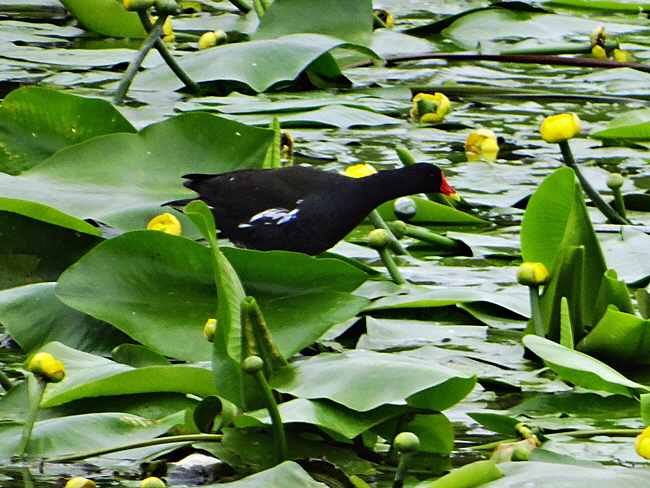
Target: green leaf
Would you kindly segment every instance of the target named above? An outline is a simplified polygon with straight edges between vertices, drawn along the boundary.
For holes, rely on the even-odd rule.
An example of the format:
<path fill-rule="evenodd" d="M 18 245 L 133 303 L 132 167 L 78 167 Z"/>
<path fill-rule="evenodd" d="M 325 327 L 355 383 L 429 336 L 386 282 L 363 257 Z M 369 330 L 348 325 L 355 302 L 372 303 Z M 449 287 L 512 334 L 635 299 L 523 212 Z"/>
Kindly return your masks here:
<path fill-rule="evenodd" d="M 488 222 L 479 218 L 446 205 L 441 204 L 428 199 L 412 196 L 410 197 L 416 204 L 416 215 L 408 221 L 413 224 L 432 223 L 444 223 L 488 225 Z M 397 218 L 394 212 L 394 200 L 383 204 L 378 207 L 378 211 L 382 217 L 387 220 L 396 220 Z"/>
<path fill-rule="evenodd" d="M 292 34 L 277 39 L 256 41 L 218 46 L 214 48 L 184 55 L 178 63 L 195 82 L 237 82 L 248 86 L 256 92 L 262 92 L 279 83 L 293 81 L 317 58 L 335 48 L 352 49 L 361 52 L 369 57 L 377 58 L 376 54 L 369 49 L 359 45 L 347 43 L 338 39 L 318 34 Z M 185 86 L 165 65 L 139 74 L 133 84 L 133 89 L 140 90 L 148 89 L 152 86 L 156 86 L 158 90 L 176 90 Z"/>
<path fill-rule="evenodd" d="M 632 397 L 650 391 L 647 387 L 628 379 L 610 367 L 588 355 L 565 347 L 552 341 L 533 335 L 526 335 L 523 339 L 523 344 L 539 357 L 543 359 L 545 363 L 563 379 L 584 388 Z"/>
<path fill-rule="evenodd" d="M 113 348 L 130 340 L 125 334 L 108 324 L 67 306 L 58 299 L 55 294 L 56 283 L 40 283 L 0 291 L 0 313 L 3 325 L 11 336 L 27 354 L 34 353 L 49 342 L 58 341 L 69 347 L 96 354 L 108 355 Z"/>
<path fill-rule="evenodd" d="M 642 109 L 628 111 L 610 120 L 606 128 L 591 133 L 590 136 L 596 139 L 625 139 L 641 141 L 650 140 L 650 109 Z"/>
<path fill-rule="evenodd" d="M 512 437 L 518 435 L 516 426 L 521 423 L 521 420 L 506 415 L 480 412 L 476 412 L 474 413 L 468 413 L 468 416 L 475 420 L 488 429 L 501 434 Z"/>
<path fill-rule="evenodd" d="M 617 310 L 616 307 L 610 305 L 598 323 L 577 346 L 579 350 L 610 364 L 625 366 L 650 364 L 650 320 L 641 319 L 633 314 Z"/>
<path fill-rule="evenodd" d="M 114 37 L 145 38 L 145 33 L 144 28 L 139 19 L 137 13 L 127 11 L 121 3 L 114 0 L 61 0 L 61 2 L 70 12 L 74 18 L 87 28 L 105 36 Z"/>
<path fill-rule="evenodd" d="M 148 126 L 136 134 L 116 133 L 93 138 L 61 150 L 44 162 L 16 177 L 0 174 L 0 192 L 3 196 L 23 199 L 47 205 L 81 219 L 92 218 L 123 230 L 143 228 L 151 218 L 162 212 L 159 205 L 175 198 L 186 198 L 192 194 L 181 186 L 182 174 L 195 172 L 214 173 L 252 167 L 261 167 L 265 153 L 272 138 L 272 131 L 251 127 L 205 113 L 187 113 Z"/>
<path fill-rule="evenodd" d="M 367 411 L 385 404 L 401 404 L 405 402 L 411 406 L 441 411 L 457 403 L 471 391 L 476 381 L 474 376 L 466 376 L 432 362 L 406 357 L 360 350 L 354 350 L 339 354 L 323 354 L 291 365 L 280 370 L 272 376 L 270 383 L 273 388 L 300 398 L 326 398 L 357 411 Z"/>
<path fill-rule="evenodd" d="M 637 284 L 641 282 L 645 282 L 650 275 L 650 236 L 641 231 L 635 229 L 631 226 L 621 226 L 620 232 L 616 233 L 605 239 L 601 240 L 601 244 L 603 252 L 606 258 L 608 267 L 613 268 L 620 279 L 629 284 Z"/>
<path fill-rule="evenodd" d="M 48 384 L 40 406 L 46 408 L 59 405 L 83 398 L 158 392 L 173 392 L 191 394 L 201 397 L 217 394 L 211 372 L 206 367 L 178 364 L 163 366 L 152 366 L 137 368 L 114 362 L 104 358 L 81 352 L 58 343 L 54 342 L 45 346 L 41 351 L 48 352 L 63 362 L 67 376 L 59 383 Z"/>
<path fill-rule="evenodd" d="M 594 326 L 599 318 L 593 306 L 598 296 L 603 275 L 607 268 L 605 260 L 584 202 L 584 195 L 576 179 L 573 171 L 569 168 L 562 168 L 549 175 L 530 198 L 522 223 L 521 236 L 522 258 L 526 261 L 544 263 L 551 275 L 551 281 L 547 286 L 542 297 L 542 309 L 550 336 L 553 340 L 559 340 L 560 296 L 567 296 L 575 340 L 581 340 L 583 326 Z"/>
<path fill-rule="evenodd" d="M 183 413 L 173 415 L 155 422 L 145 418 L 125 413 L 98 413 L 63 417 L 36 422 L 26 453 L 31 458 L 50 458 L 76 454 L 154 439 L 170 430 L 182 420 Z M 0 427 L 0 458 L 7 461 L 14 455 L 21 435 L 22 425 L 6 424 Z"/>
<path fill-rule="evenodd" d="M 211 345 L 202 337 L 202 328 L 208 318 L 215 316 L 216 292 L 210 250 L 201 244 L 182 237 L 173 236 L 157 231 L 133 231 L 103 242 L 66 271 L 61 277 L 57 286 L 57 295 L 65 304 L 112 324 L 143 344 L 164 355 L 187 360 L 208 360 L 211 356 Z M 241 279 L 247 294 L 254 296 L 259 303 L 275 341 L 284 355 L 291 355 L 322 335 L 328 328 L 355 315 L 367 304 L 369 300 L 349 294 L 366 279 L 366 275 L 352 266 L 335 259 L 319 259 L 296 253 L 281 251 L 266 252 L 229 248 L 223 248 L 224 253 Z"/>
<path fill-rule="evenodd" d="M 275 0 L 261 19 L 257 32 L 253 35 L 253 40 L 272 39 L 291 34 L 312 33 L 325 35 L 352 43 L 368 45 L 373 28 L 373 13 L 371 0 Z"/>
<path fill-rule="evenodd" d="M 559 343 L 565 347 L 571 349 L 575 349 L 575 340 L 571 320 L 571 316 L 567 298 L 563 296 L 561 297 L 560 318 L 560 336 Z"/>
<path fill-rule="evenodd" d="M 97 136 L 120 132 L 136 133 L 136 129 L 127 120 L 112 104 L 104 100 L 82 97 L 34 86 L 18 88 L 8 94 L 0 107 L 0 131 L 2 142 L 0 146 L 0 172 L 15 175 L 40 163 L 62 148 L 72 145 Z"/>

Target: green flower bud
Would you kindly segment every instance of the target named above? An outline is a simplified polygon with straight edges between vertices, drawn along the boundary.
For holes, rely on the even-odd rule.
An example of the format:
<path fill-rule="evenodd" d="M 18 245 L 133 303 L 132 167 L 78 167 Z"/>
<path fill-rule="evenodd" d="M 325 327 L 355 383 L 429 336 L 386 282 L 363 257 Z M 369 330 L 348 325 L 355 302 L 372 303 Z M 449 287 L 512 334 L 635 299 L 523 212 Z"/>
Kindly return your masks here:
<path fill-rule="evenodd" d="M 396 199 L 394 203 L 394 213 L 399 219 L 407 221 L 414 217 L 417 211 L 417 205 L 415 201 L 411 198 L 407 197 L 401 197 Z"/>
<path fill-rule="evenodd" d="M 156 10 L 159 15 L 168 15 L 166 16 L 174 15 L 178 12 L 179 8 L 178 3 L 174 0 L 155 0 L 154 4 Z"/>
<path fill-rule="evenodd" d="M 249 356 L 243 361 L 242 365 L 242 369 L 245 373 L 253 375 L 261 371 L 264 365 L 263 360 L 258 356 Z"/>
<path fill-rule="evenodd" d="M 612 190 L 619 189 L 623 186 L 624 182 L 624 180 L 623 176 L 617 173 L 613 173 L 609 175 L 607 182 L 607 186 Z"/>
<path fill-rule="evenodd" d="M 398 451 L 403 453 L 412 452 L 419 450 L 420 444 L 419 438 L 414 434 L 410 432 L 403 432 L 394 437 L 393 444 Z"/>
<path fill-rule="evenodd" d="M 392 222 L 388 223 L 388 227 L 396 238 L 400 239 L 406 235 L 407 227 L 406 223 L 401 220 L 397 220 Z"/>
<path fill-rule="evenodd" d="M 390 243 L 391 237 L 388 231 L 380 228 L 381 229 L 376 229 L 370 232 L 368 236 L 368 245 L 372 248 L 378 250 L 385 249 Z"/>
<path fill-rule="evenodd" d="M 525 262 L 518 266 L 517 276 L 517 280 L 519 284 L 527 286 L 537 286 L 542 285 L 548 281 L 550 275 L 546 267 L 541 263 Z"/>

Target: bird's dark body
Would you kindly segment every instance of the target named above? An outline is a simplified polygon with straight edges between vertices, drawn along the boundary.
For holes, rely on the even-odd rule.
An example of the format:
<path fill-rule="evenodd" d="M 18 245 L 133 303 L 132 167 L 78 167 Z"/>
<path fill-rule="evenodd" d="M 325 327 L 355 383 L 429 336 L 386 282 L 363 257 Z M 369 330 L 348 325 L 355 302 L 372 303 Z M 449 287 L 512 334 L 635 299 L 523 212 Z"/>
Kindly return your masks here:
<path fill-rule="evenodd" d="M 416 193 L 448 192 L 444 188 L 454 191 L 446 183 L 440 169 L 433 164 L 419 163 L 402 169 L 382 171 L 362 178 L 353 178 L 336 173 L 323 171 L 309 167 L 289 167 L 273 169 L 248 169 L 212 175 L 188 174 L 184 185 L 198 193 L 198 198 L 210 206 L 215 217 L 217 228 L 236 245 L 261 250 L 288 250 L 314 255 L 327 250 L 341 240 L 377 206 L 394 198 Z M 190 201 L 169 202 L 176 205 Z"/>

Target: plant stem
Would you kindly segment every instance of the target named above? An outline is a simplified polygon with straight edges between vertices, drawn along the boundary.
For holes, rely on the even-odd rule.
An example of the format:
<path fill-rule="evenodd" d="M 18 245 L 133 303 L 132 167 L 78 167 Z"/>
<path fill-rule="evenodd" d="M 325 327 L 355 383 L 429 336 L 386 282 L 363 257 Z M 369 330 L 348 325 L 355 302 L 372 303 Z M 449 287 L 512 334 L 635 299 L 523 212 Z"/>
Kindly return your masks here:
<path fill-rule="evenodd" d="M 399 461 L 392 486 L 392 488 L 402 488 L 412 462 L 413 452 L 401 452 L 400 455 Z"/>
<path fill-rule="evenodd" d="M 49 459 L 49 462 L 54 463 L 71 462 L 100 456 L 117 452 L 140 448 L 172 443 L 205 442 L 222 442 L 223 436 L 219 434 L 196 434 L 194 435 L 186 435 L 172 436 L 154 439 L 146 441 L 129 444 L 99 450 L 91 451 L 85 453 Z"/>
<path fill-rule="evenodd" d="M 200 94 L 201 90 L 198 84 L 191 79 L 180 66 L 170 52 L 167 47 L 161 39 L 157 36 L 156 40 L 155 47 L 163 59 L 180 80 L 184 83 L 187 89 L 194 94 Z M 150 20 L 146 12 L 138 12 L 140 20 L 147 32 L 154 28 Z"/>
<path fill-rule="evenodd" d="M 632 223 L 629 220 L 623 217 L 604 201 L 600 195 L 590 184 L 583 175 L 580 170 L 574 159 L 567 139 L 559 142 L 559 144 L 565 165 L 573 169 L 585 193 L 595 206 L 613 223 L 624 225 L 629 225 Z"/>
<path fill-rule="evenodd" d="M 618 213 L 622 218 L 627 219 L 625 204 L 623 198 L 622 191 L 621 193 L 621 188 L 612 188 L 612 192 L 614 197 L 614 204 L 615 208 Z"/>
<path fill-rule="evenodd" d="M 277 450 L 277 461 L 279 465 L 288 458 L 286 438 L 284 427 L 280 413 L 272 391 L 262 370 L 260 370 L 253 374 L 259 385 L 263 390 L 266 407 L 272 422 L 272 427 Z"/>
<path fill-rule="evenodd" d="M 45 388 L 47 385 L 47 381 L 32 374 L 31 373 L 28 379 L 29 398 L 30 404 L 27 418 L 23 426 L 23 430 L 21 440 L 15 455 L 19 459 L 23 459 L 30 439 L 33 431 L 33 429 Z"/>
<path fill-rule="evenodd" d="M 13 386 L 13 384 L 9 378 L 3 373 L 5 372 L 0 371 L 0 385 L 5 391 L 9 391 Z"/>
<path fill-rule="evenodd" d="M 168 16 L 161 15 L 157 20 L 155 24 L 148 34 L 141 46 L 135 57 L 130 63 L 120 82 L 113 99 L 114 104 L 118 105 L 122 105 L 126 94 L 132 82 L 144 59 L 161 35 L 164 23 Z M 140 16 L 147 14 L 143 12 L 139 12 Z"/>
<path fill-rule="evenodd" d="M 370 213 L 369 218 L 372 224 L 375 228 L 379 228 L 384 229 L 389 232 L 391 237 L 389 246 L 394 253 L 398 255 L 409 255 L 408 251 L 407 251 L 395 236 L 386 223 L 380 215 L 376 209 L 375 209 Z"/>
<path fill-rule="evenodd" d="M 541 312 L 539 290 L 539 286 L 529 286 L 529 293 L 531 309 L 531 321 L 533 325 L 533 330 L 535 334 L 540 337 L 545 337 L 545 332 L 542 313 Z"/>
<path fill-rule="evenodd" d="M 247 14 L 251 9 L 251 7 L 242 0 L 230 0 L 230 2 L 242 12 L 242 13 Z"/>
<path fill-rule="evenodd" d="M 407 283 L 401 274 L 395 262 L 393 257 L 388 248 L 383 248 L 378 250 L 381 258 L 390 275 L 393 282 L 399 285 Z"/>

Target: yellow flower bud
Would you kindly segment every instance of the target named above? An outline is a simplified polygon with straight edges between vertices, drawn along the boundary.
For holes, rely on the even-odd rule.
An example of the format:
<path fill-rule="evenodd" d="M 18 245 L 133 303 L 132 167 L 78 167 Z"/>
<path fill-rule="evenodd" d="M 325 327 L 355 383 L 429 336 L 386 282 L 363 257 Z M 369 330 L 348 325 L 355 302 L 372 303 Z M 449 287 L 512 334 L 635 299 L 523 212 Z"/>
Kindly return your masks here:
<path fill-rule="evenodd" d="M 159 478 L 154 476 L 143 479 L 140 484 L 141 488 L 165 488 L 165 483 Z"/>
<path fill-rule="evenodd" d="M 418 119 L 421 123 L 428 124 L 435 124 L 441 122 L 451 110 L 451 103 L 447 96 L 437 92 L 432 95 L 430 94 L 420 93 L 414 96 L 413 100 L 413 106 L 410 111 L 411 118 Z"/>
<path fill-rule="evenodd" d="M 628 62 L 629 60 L 629 53 L 626 51 L 618 49 L 614 49 L 613 52 L 614 59 L 618 62 Z"/>
<path fill-rule="evenodd" d="M 205 49 L 213 47 L 217 45 L 225 44 L 227 41 L 227 34 L 222 30 L 212 31 L 206 32 L 202 34 L 198 42 L 199 49 Z"/>
<path fill-rule="evenodd" d="M 390 243 L 391 237 L 388 231 L 382 228 L 371 231 L 368 235 L 368 245 L 372 248 L 378 250 L 385 249 Z"/>
<path fill-rule="evenodd" d="M 153 6 L 155 0 L 123 0 L 123 4 L 127 11 L 135 11 L 146 10 Z"/>
<path fill-rule="evenodd" d="M 550 143 L 563 141 L 571 138 L 580 132 L 580 118 L 574 113 L 563 113 L 546 117 L 540 127 L 540 134 L 545 141 Z"/>
<path fill-rule="evenodd" d="M 359 164 L 346 168 L 344 175 L 349 177 L 358 178 L 364 177 L 373 174 L 377 173 L 375 168 L 369 164 Z"/>
<path fill-rule="evenodd" d="M 50 353 L 41 352 L 36 354 L 29 360 L 28 367 L 29 371 L 35 375 L 40 377 L 47 382 L 56 383 L 60 382 L 65 376 L 65 370 L 63 364 L 60 360 L 56 360 Z"/>
<path fill-rule="evenodd" d="M 209 318 L 204 326 L 203 332 L 204 338 L 210 342 L 213 342 L 214 337 L 216 330 L 217 324 L 217 320 L 213 318 Z"/>
<path fill-rule="evenodd" d="M 644 429 L 642 433 L 636 437 L 634 444 L 635 449 L 638 454 L 646 459 L 650 459 L 650 425 Z"/>
<path fill-rule="evenodd" d="M 473 162 L 479 161 L 482 158 L 490 162 L 495 161 L 499 150 L 499 148 L 496 135 L 490 129 L 481 128 L 469 134 L 465 143 L 465 149 L 468 161 Z"/>
<path fill-rule="evenodd" d="M 518 266 L 517 275 L 517 279 L 519 284 L 527 286 L 537 286 L 542 285 L 548 281 L 550 275 L 544 264 L 539 262 L 525 262 Z"/>
<path fill-rule="evenodd" d="M 383 9 L 376 9 L 375 8 L 374 13 L 387 27 L 393 27 L 394 25 L 394 19 L 392 15 L 387 11 Z"/>
<path fill-rule="evenodd" d="M 594 58 L 604 60 L 608 59 L 608 56 L 606 51 L 605 48 L 600 45 L 594 45 L 591 51 Z"/>
<path fill-rule="evenodd" d="M 67 481 L 64 488 L 96 488 L 96 483 L 93 481 L 83 477 L 76 477 Z"/>
<path fill-rule="evenodd" d="M 169 213 L 164 213 L 154 218 L 149 222 L 147 226 L 147 230 L 155 230 L 164 232 L 173 235 L 181 235 L 181 225 L 178 219 L 173 215 Z"/>

